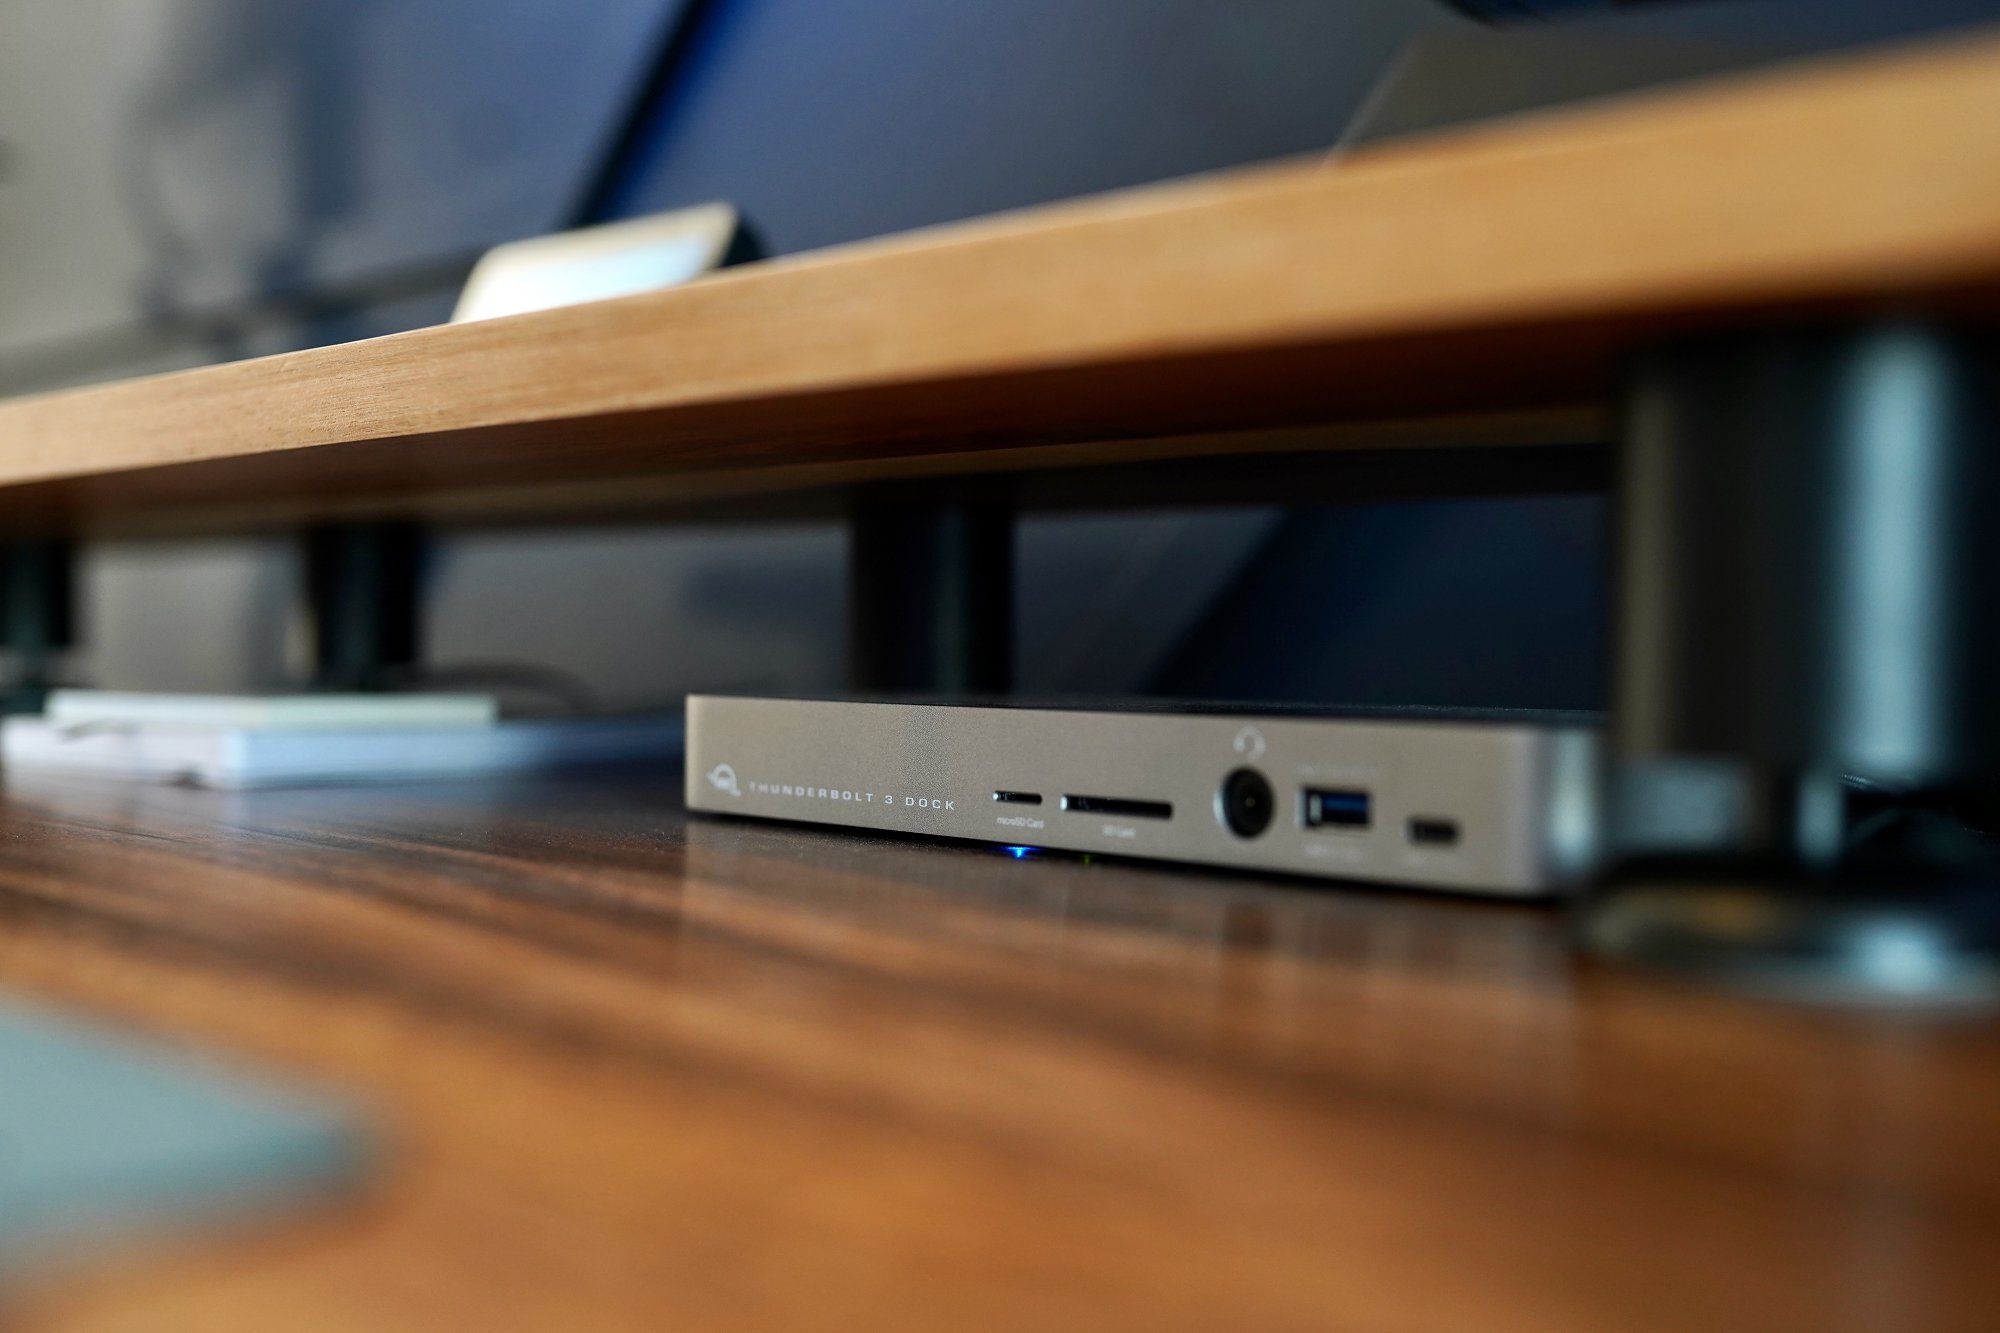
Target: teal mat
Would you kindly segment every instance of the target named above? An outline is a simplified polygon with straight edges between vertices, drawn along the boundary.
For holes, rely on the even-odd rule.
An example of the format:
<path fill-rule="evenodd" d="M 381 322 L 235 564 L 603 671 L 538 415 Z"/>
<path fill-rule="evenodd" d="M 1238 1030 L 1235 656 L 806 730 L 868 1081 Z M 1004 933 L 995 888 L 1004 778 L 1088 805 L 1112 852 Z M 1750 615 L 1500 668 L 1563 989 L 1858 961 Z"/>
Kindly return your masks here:
<path fill-rule="evenodd" d="M 342 1109 L 294 1092 L 0 998 L 0 1287 L 26 1270 L 103 1241 L 131 1239 L 157 1229 L 181 1235 L 188 1227 L 263 1215 L 299 1197 L 326 1194 L 352 1182 L 364 1158 L 358 1123 Z"/>

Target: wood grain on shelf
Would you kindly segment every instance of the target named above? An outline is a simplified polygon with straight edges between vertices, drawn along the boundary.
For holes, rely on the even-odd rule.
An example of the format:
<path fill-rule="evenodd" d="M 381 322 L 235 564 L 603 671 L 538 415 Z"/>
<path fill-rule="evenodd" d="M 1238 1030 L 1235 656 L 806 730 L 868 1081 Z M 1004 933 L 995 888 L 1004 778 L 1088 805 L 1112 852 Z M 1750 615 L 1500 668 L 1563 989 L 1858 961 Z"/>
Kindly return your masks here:
<path fill-rule="evenodd" d="M 113 525 L 138 512 L 193 524 L 263 506 L 288 520 L 316 509 L 422 512 L 435 497 L 479 492 L 532 513 L 620 503 L 620 479 L 650 478 L 656 500 L 679 477 L 713 495 L 765 468 L 884 467 L 950 453 L 1264 427 L 1601 404 L 1631 347 L 1674 330 L 1843 310 L 1993 314 L 2000 285 L 2000 40 L 1845 57 L 1358 151 L 1336 161 L 1298 162 L 1169 184 L 733 270 L 681 289 L 482 324 L 449 327 L 0 404 L 0 514 L 16 527 Z"/>
<path fill-rule="evenodd" d="M 1244 880 L 681 817 L 668 779 L 249 794 L 15 779 L 0 813 L 0 982 L 201 1047 L 335 1084 L 369 1103 L 391 1150 L 359 1201 L 257 1236 L 180 1243 L 29 1294 L 6 1324 L 39 1333 L 857 1327 L 1692 1329 L 1988 1327 L 2000 1285 L 2000 1031 L 1990 1018 L 1805 1011 L 1683 991 L 1573 962 L 1554 910 Z"/>

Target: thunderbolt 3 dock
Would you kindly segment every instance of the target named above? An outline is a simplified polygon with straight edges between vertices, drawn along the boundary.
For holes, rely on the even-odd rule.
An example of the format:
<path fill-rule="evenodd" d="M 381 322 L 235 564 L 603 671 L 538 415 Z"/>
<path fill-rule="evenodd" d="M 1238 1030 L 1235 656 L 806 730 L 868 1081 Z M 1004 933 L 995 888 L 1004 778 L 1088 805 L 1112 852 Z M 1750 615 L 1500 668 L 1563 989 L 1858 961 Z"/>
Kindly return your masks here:
<path fill-rule="evenodd" d="M 687 805 L 696 811 L 985 841 L 1020 849 L 1055 849 L 1515 897 L 1554 894 L 1589 869 L 1596 826 L 1597 733 L 1574 719 L 1457 719 L 1425 712 L 1404 716 L 1337 717 L 1031 708 L 694 696 L 687 701 Z"/>

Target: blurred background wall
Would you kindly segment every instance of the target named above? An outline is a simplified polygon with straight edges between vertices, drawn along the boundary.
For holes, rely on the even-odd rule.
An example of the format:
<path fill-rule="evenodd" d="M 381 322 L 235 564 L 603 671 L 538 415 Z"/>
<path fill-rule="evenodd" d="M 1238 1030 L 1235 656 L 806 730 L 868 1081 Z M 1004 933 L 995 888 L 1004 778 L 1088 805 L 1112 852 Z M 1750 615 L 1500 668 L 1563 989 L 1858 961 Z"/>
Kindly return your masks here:
<path fill-rule="evenodd" d="M 1407 40 L 1467 22 L 1435 0 L 995 0 L 715 0 L 696 9 L 659 0 L 20 0 L 0 8 L 0 391 L 18 392 L 388 332 L 444 319 L 471 256 L 500 240 L 717 198 L 737 203 L 779 254 L 1264 158 L 1327 150 Z M 1290 515 L 1260 510 L 1028 518 L 1021 529 L 1019 680 L 1038 693 L 1156 692 L 1340 702 L 1592 706 L 1600 690 L 1601 502 L 1573 497 L 1360 507 Z M 428 574 L 433 662 L 526 662 L 575 673 L 611 704 L 638 704 L 697 687 L 833 688 L 840 682 L 843 535 L 834 523 L 683 528 L 464 533 L 442 543 Z M 295 551 L 279 538 L 97 544 L 86 553 L 81 677 L 113 687 L 232 688 L 278 683 L 301 668 Z"/>

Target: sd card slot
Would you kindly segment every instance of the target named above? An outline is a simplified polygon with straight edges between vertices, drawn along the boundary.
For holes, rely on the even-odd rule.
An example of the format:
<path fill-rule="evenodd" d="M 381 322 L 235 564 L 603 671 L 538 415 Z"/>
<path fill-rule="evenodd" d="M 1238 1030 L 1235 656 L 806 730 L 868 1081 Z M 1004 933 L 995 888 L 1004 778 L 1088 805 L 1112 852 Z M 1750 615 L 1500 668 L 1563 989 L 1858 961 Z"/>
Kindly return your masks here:
<path fill-rule="evenodd" d="M 1168 820 L 1173 816 L 1170 802 L 1089 795 L 1065 794 L 1062 798 L 1062 809 L 1068 812 L 1141 819 Z"/>

